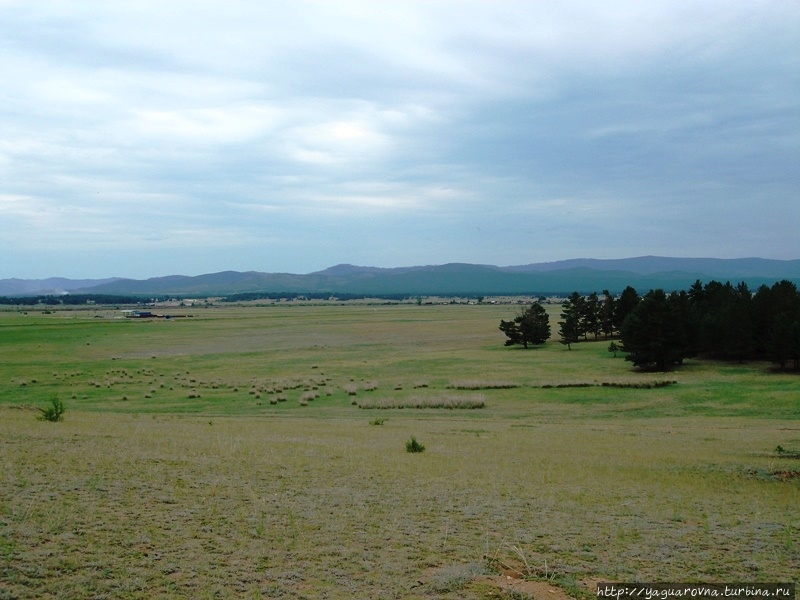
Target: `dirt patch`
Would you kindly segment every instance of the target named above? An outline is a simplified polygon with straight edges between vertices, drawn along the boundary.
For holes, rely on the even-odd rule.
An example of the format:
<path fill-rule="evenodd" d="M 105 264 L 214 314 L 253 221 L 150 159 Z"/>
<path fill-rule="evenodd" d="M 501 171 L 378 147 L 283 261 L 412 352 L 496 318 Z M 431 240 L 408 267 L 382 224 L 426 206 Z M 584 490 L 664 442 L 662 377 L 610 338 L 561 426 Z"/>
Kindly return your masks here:
<path fill-rule="evenodd" d="M 787 481 L 795 479 L 800 479 L 800 471 L 796 470 L 779 470 L 771 473 L 772 477 L 773 477 L 781 481 Z"/>
<path fill-rule="evenodd" d="M 771 470 L 759 469 L 748 469 L 747 472 L 750 476 L 766 481 L 781 481 L 785 482 L 800 479 L 800 470 L 788 469 Z"/>
<path fill-rule="evenodd" d="M 545 582 L 537 581 L 530 581 L 508 575 L 486 576 L 477 580 L 483 582 L 506 592 L 513 592 L 521 594 L 526 594 L 537 600 L 574 600 L 559 588 Z"/>
<path fill-rule="evenodd" d="M 479 580 L 503 591 L 528 596 L 537 600 L 574 600 L 562 589 L 553 584 L 550 580 L 549 573 L 532 570 L 527 562 L 523 562 L 512 557 L 503 557 L 503 560 L 495 556 L 486 558 L 489 563 L 490 569 L 498 574 L 483 577 Z M 515 546 L 509 546 L 512 550 L 519 551 Z"/>

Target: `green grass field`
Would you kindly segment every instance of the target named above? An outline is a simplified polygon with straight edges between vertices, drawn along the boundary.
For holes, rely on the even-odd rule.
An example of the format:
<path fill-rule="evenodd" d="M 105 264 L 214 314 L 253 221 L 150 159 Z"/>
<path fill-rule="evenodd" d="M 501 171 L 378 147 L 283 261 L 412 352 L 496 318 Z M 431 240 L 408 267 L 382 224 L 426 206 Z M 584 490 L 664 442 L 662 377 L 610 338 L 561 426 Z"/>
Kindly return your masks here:
<path fill-rule="evenodd" d="M 125 320 L 114 310 L 0 312 L 0 598 L 520 598 L 528 593 L 503 585 L 508 577 L 545 581 L 572 595 L 592 595 L 595 581 L 761 582 L 797 580 L 800 565 L 800 460 L 774 449 L 800 450 L 800 379 L 772 372 L 766 364 L 691 362 L 668 374 L 637 373 L 621 358 L 612 358 L 605 341 L 576 344 L 571 352 L 556 341 L 528 350 L 504 347 L 498 321 L 513 316 L 515 307 L 492 305 L 282 305 L 179 309 L 191 319 Z M 35 418 L 55 393 L 67 406 L 64 422 L 51 423 Z M 445 401 L 468 404 L 480 399 L 484 408 L 359 408 L 363 406 L 439 406 Z M 676 383 L 653 389 L 602 386 L 662 382 Z M 410 435 L 426 446 L 424 454 L 404 451 Z"/>

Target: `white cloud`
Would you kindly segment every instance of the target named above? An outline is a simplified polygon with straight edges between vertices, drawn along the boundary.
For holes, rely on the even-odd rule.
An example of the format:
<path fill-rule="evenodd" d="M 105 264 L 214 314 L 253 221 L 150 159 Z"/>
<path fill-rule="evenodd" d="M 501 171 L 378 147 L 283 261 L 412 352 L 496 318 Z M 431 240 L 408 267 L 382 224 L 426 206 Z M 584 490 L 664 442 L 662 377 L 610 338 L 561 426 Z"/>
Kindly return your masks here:
<path fill-rule="evenodd" d="M 46 215 L 44 212 L 46 205 L 35 198 L 27 196 L 10 194 L 0 194 L 0 212 L 6 219 L 23 219 L 29 221 L 37 220 Z"/>
<path fill-rule="evenodd" d="M 208 145 L 242 142 L 259 137 L 272 130 L 280 119 L 280 111 L 267 106 L 250 105 L 252 106 L 237 106 L 196 108 L 180 110 L 137 110 L 134 114 L 134 120 L 129 127 L 147 138 L 161 138 L 171 143 L 181 142 Z"/>
<path fill-rule="evenodd" d="M 290 129 L 285 135 L 285 144 L 288 155 L 295 160 L 316 165 L 340 166 L 356 162 L 379 160 L 390 149 L 391 143 L 389 137 L 378 130 L 373 124 L 362 121 L 345 119 L 332 121 L 311 125 L 305 125 Z"/>

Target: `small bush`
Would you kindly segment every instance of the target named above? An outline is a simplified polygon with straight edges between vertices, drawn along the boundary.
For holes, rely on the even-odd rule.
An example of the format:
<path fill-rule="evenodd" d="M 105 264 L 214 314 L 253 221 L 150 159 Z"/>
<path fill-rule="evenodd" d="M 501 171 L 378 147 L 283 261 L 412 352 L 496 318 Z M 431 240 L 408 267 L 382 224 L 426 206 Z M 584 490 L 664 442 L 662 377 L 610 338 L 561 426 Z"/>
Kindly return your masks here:
<path fill-rule="evenodd" d="M 383 425 L 386 419 L 382 418 L 377 418 L 370 421 L 370 425 L 374 425 L 378 426 Z"/>
<path fill-rule="evenodd" d="M 407 452 L 412 453 L 421 453 L 425 451 L 425 446 L 419 443 L 414 436 L 410 436 L 412 437 L 406 442 L 405 446 Z"/>
<path fill-rule="evenodd" d="M 42 414 L 39 419 L 52 422 L 58 422 L 63 420 L 63 415 L 65 411 L 65 407 L 62 401 L 59 399 L 57 393 L 50 397 L 50 405 L 46 408 L 39 408 Z"/>

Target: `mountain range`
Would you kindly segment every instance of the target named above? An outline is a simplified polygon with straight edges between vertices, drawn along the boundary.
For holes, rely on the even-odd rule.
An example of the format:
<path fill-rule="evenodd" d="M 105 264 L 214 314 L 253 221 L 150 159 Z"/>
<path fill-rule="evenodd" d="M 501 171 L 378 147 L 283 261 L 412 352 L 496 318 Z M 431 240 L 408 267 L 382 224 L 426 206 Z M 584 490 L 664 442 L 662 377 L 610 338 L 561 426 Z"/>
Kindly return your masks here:
<path fill-rule="evenodd" d="M 303 274 L 227 271 L 196 276 L 173 275 L 142 280 L 119 278 L 84 280 L 57 278 L 38 280 L 12 279 L 0 280 L 0 296 L 19 296 L 68 294 L 96 294 L 146 296 L 223 296 L 245 293 L 322 293 L 364 295 L 518 295 L 523 294 L 550 295 L 608 290 L 616 294 L 629 285 L 641 293 L 658 287 L 671 291 L 686 289 L 698 279 L 705 283 L 711 280 L 734 283 L 745 282 L 753 289 L 785 279 L 800 285 L 800 260 L 684 258 L 646 256 L 626 259 L 578 259 L 504 267 L 460 263 L 392 268 L 366 267 L 342 264 L 309 274 Z"/>

